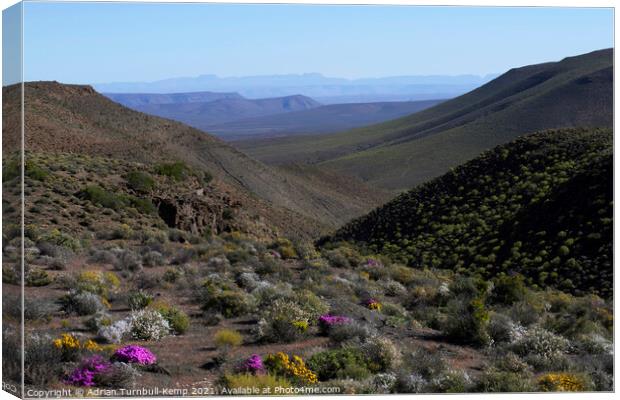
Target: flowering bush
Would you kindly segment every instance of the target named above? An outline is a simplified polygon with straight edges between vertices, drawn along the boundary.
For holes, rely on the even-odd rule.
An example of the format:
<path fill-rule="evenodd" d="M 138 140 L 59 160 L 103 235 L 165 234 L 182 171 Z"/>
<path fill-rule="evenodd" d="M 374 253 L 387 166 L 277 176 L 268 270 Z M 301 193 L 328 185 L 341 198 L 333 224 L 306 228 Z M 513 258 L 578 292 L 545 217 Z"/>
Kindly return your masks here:
<path fill-rule="evenodd" d="M 364 304 L 368 309 L 373 310 L 380 311 L 382 307 L 382 305 L 377 299 L 371 298 L 364 302 Z"/>
<path fill-rule="evenodd" d="M 92 340 L 88 340 L 83 343 L 82 344 L 78 338 L 71 334 L 63 333 L 61 337 L 53 340 L 53 345 L 58 349 L 62 351 L 62 359 L 69 361 L 74 360 L 80 354 L 81 350 L 96 352 L 103 351 L 102 347 Z"/>
<path fill-rule="evenodd" d="M 76 386 L 94 386 L 97 376 L 105 372 L 111 368 L 111 363 L 105 360 L 100 355 L 96 355 L 82 361 L 79 367 L 78 367 L 69 375 L 65 381 L 65 383 Z"/>
<path fill-rule="evenodd" d="M 513 343 L 512 347 L 515 353 L 524 356 L 532 354 L 539 356 L 546 359 L 549 359 L 558 354 L 566 351 L 569 346 L 568 340 L 544 329 L 540 328 L 533 328 L 526 331 L 518 340 Z"/>
<path fill-rule="evenodd" d="M 318 320 L 319 328 L 323 334 L 327 334 L 332 326 L 345 325 L 351 323 L 352 321 L 351 319 L 345 316 L 332 315 L 328 314 L 323 314 L 325 315 L 320 316 Z"/>
<path fill-rule="evenodd" d="M 308 368 L 302 358 L 294 354 L 291 360 L 288 355 L 282 352 L 277 353 L 268 355 L 265 361 L 265 365 L 270 372 L 277 375 L 289 378 L 300 384 L 313 384 L 318 382 L 317 375 Z"/>
<path fill-rule="evenodd" d="M 268 307 L 263 310 L 263 317 L 259 323 L 257 334 L 261 339 L 273 342 L 290 342 L 295 340 L 307 330 L 310 314 L 295 302 L 284 299 L 276 299 Z"/>
<path fill-rule="evenodd" d="M 243 371 L 248 372 L 255 374 L 261 374 L 265 372 L 265 367 L 263 363 L 262 359 L 259 354 L 254 354 L 247 358 L 243 363 L 240 369 Z"/>
<path fill-rule="evenodd" d="M 159 312 L 151 310 L 143 310 L 131 313 L 131 334 L 135 339 L 144 340 L 158 340 L 170 334 L 170 326 L 168 322 Z"/>
<path fill-rule="evenodd" d="M 76 287 L 77 291 L 81 291 L 90 292 L 101 296 L 106 299 L 109 293 L 116 291 L 120 284 L 119 278 L 113 272 L 89 271 L 84 271 L 77 276 L 76 283 Z"/>
<path fill-rule="evenodd" d="M 98 336 L 104 339 L 110 343 L 119 343 L 125 338 L 129 335 L 132 330 L 132 321 L 131 317 L 121 320 L 119 320 L 108 326 L 102 326 L 98 332 Z"/>
<path fill-rule="evenodd" d="M 579 375 L 568 373 L 549 373 L 540 377 L 538 382 L 541 390 L 544 391 L 552 391 L 571 392 L 584 391 L 588 389 L 585 379 Z"/>
<path fill-rule="evenodd" d="M 387 394 L 391 393 L 395 385 L 396 385 L 397 379 L 396 375 L 389 373 L 379 373 L 373 377 L 372 384 L 373 388 L 376 393 Z"/>
<path fill-rule="evenodd" d="M 81 348 L 79 339 L 71 334 L 64 333 L 58 338 L 53 341 L 55 347 L 62 349 L 77 349 Z"/>
<path fill-rule="evenodd" d="M 112 357 L 115 360 L 122 362 L 130 363 L 134 363 L 142 365 L 148 365 L 156 363 L 156 357 L 151 351 L 144 347 L 135 345 L 128 345 L 123 347 L 116 350 Z"/>
<path fill-rule="evenodd" d="M 300 333 L 305 333 L 308 329 L 309 325 L 308 321 L 301 320 L 303 321 L 293 321 L 292 323 L 293 327 L 297 329 Z"/>
<path fill-rule="evenodd" d="M 368 267 L 375 268 L 379 267 L 383 267 L 383 265 L 381 261 L 371 257 L 370 257 L 366 259 L 366 261 L 361 265 Z"/>

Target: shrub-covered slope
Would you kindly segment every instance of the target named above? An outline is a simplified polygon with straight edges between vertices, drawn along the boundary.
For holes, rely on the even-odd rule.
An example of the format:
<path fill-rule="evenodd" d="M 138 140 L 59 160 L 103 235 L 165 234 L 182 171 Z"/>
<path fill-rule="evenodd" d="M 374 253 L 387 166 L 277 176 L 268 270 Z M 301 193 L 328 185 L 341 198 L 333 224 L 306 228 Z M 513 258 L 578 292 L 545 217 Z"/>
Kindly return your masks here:
<path fill-rule="evenodd" d="M 613 173 L 612 134 L 610 130 L 571 129 L 542 132 L 522 137 L 509 144 L 498 147 L 438 178 L 401 195 L 385 205 L 343 227 L 330 240 L 355 240 L 417 267 L 448 268 L 480 274 L 487 277 L 502 273 L 522 273 L 531 284 L 556 287 L 576 293 L 590 292 L 608 296 L 612 295 Z"/>

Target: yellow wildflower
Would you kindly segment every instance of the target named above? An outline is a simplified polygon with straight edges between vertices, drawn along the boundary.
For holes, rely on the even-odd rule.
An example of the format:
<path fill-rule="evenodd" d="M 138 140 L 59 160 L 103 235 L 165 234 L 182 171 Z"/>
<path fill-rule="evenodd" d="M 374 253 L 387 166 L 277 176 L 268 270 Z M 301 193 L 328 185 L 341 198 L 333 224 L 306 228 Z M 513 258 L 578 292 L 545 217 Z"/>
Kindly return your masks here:
<path fill-rule="evenodd" d="M 277 353 L 268 355 L 265 360 L 266 365 L 273 373 L 283 375 L 298 381 L 304 384 L 313 384 L 318 382 L 318 376 L 308 368 L 302 358 L 296 355 L 293 356 L 291 361 L 288 355 L 282 352 Z"/>
<path fill-rule="evenodd" d="M 571 373 L 551 373 L 541 376 L 538 382 L 542 391 L 550 391 L 571 392 L 586 391 L 586 383 L 582 377 Z"/>
<path fill-rule="evenodd" d="M 74 336 L 70 334 L 65 333 L 61 335 L 61 338 L 55 339 L 53 342 L 54 346 L 61 349 L 80 349 L 80 344 L 79 340 Z"/>
<path fill-rule="evenodd" d="M 83 344 L 83 348 L 90 351 L 94 351 L 98 352 L 103 350 L 102 346 L 99 345 L 99 344 L 92 340 L 88 340 Z"/>

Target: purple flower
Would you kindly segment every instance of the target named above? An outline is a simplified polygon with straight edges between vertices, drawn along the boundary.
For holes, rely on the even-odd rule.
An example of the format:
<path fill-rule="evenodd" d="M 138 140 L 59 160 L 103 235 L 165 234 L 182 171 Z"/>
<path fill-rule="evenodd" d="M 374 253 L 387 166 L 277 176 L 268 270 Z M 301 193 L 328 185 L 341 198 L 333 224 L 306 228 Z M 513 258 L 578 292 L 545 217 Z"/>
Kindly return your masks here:
<path fill-rule="evenodd" d="M 257 354 L 253 354 L 246 360 L 244 362 L 242 366 L 242 370 L 253 373 L 262 373 L 265 369 L 261 357 Z"/>
<path fill-rule="evenodd" d="M 351 322 L 351 319 L 345 316 L 342 316 L 326 314 L 319 317 L 319 324 L 324 325 L 333 326 L 331 325 L 336 325 L 347 324 Z"/>
<path fill-rule="evenodd" d="M 78 368 L 77 368 L 65 379 L 65 383 L 76 386 L 95 386 L 95 379 L 97 375 L 105 372 L 112 366 L 109 362 L 105 360 L 99 355 L 95 355 L 83 360 Z"/>
<path fill-rule="evenodd" d="M 319 327 L 322 333 L 326 334 L 331 327 L 338 325 L 343 325 L 351 323 L 352 321 L 351 319 L 345 316 L 342 316 L 326 314 L 319 317 L 318 321 Z"/>
<path fill-rule="evenodd" d="M 155 364 L 156 360 L 156 356 L 149 350 L 141 346 L 133 345 L 128 345 L 123 347 L 116 350 L 112 357 L 115 360 L 128 363 L 135 363 L 143 365 Z"/>
<path fill-rule="evenodd" d="M 382 263 L 379 261 L 373 258 L 368 258 L 366 261 L 366 265 L 370 267 L 378 267 L 382 266 Z"/>

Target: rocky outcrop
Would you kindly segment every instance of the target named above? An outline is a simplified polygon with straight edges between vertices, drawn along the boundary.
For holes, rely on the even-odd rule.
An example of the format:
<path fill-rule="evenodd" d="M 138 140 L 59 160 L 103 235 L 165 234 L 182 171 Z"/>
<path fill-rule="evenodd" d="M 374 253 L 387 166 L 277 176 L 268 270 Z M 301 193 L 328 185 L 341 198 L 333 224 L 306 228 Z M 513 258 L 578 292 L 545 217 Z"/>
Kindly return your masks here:
<path fill-rule="evenodd" d="M 235 201 L 226 195 L 219 195 L 209 188 L 201 188 L 191 192 L 178 194 L 162 193 L 153 198 L 153 202 L 158 210 L 158 214 L 168 226 L 187 231 L 197 235 L 214 235 L 235 229 L 235 221 L 234 217 L 241 205 L 240 201 Z"/>

